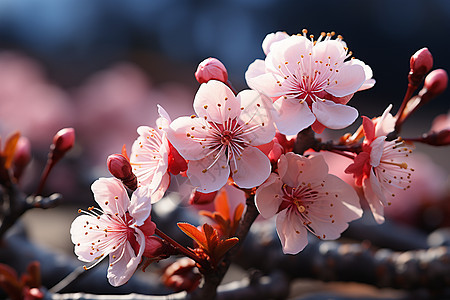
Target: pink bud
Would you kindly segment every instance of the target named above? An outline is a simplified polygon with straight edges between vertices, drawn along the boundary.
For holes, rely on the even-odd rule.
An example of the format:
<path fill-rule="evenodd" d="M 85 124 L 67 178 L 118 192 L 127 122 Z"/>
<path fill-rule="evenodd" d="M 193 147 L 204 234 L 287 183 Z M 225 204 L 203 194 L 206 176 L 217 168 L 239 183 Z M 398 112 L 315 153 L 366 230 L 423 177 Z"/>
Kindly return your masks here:
<path fill-rule="evenodd" d="M 439 95 L 444 92 L 447 87 L 448 83 L 448 76 L 446 71 L 442 69 L 438 69 L 434 70 L 426 76 L 424 84 L 424 88 L 428 91 L 422 96 L 422 101 L 429 100 Z M 423 99 L 426 94 L 428 99 Z"/>
<path fill-rule="evenodd" d="M 75 132 L 73 128 L 65 128 L 58 131 L 53 138 L 53 142 L 50 148 L 49 161 L 52 166 L 56 164 L 65 154 L 68 151 L 74 146 L 75 140 Z"/>
<path fill-rule="evenodd" d="M 198 286 L 202 277 L 195 268 L 197 264 L 192 259 L 185 257 L 178 260 L 166 268 L 162 276 L 162 282 L 167 286 L 175 290 L 176 291 L 180 291 L 184 290 L 188 292 L 195 290 Z"/>
<path fill-rule="evenodd" d="M 64 153 L 71 149 L 74 145 L 75 141 L 75 130 L 72 128 L 66 128 L 59 130 L 56 134 L 53 139 L 54 151 L 56 151 Z"/>
<path fill-rule="evenodd" d="M 217 80 L 227 84 L 228 78 L 228 74 L 226 69 L 224 65 L 218 59 L 214 58 L 207 58 L 199 64 L 196 72 L 195 73 L 196 80 L 200 83 L 205 83 L 211 80 Z"/>
<path fill-rule="evenodd" d="M 127 158 L 121 154 L 112 154 L 107 159 L 107 165 L 108 169 L 113 176 L 121 180 L 125 186 L 134 191 L 137 187 L 137 179 L 135 175 L 132 171 L 131 165 Z"/>
<path fill-rule="evenodd" d="M 194 190 L 191 195 L 189 200 L 189 204 L 193 205 L 196 204 L 208 204 L 214 201 L 216 196 L 218 192 L 216 191 L 208 193 L 203 193 L 199 192 L 196 190 Z"/>
<path fill-rule="evenodd" d="M 20 137 L 16 145 L 16 147 L 13 160 L 14 172 L 14 177 L 18 180 L 21 176 L 26 166 L 27 166 L 31 159 L 31 147 L 28 138 L 24 137 Z"/>
<path fill-rule="evenodd" d="M 422 48 L 413 55 L 410 60 L 410 72 L 408 78 L 410 84 L 416 87 L 419 86 L 425 76 L 431 69 L 433 65 L 433 58 L 431 52 L 426 48 Z"/>

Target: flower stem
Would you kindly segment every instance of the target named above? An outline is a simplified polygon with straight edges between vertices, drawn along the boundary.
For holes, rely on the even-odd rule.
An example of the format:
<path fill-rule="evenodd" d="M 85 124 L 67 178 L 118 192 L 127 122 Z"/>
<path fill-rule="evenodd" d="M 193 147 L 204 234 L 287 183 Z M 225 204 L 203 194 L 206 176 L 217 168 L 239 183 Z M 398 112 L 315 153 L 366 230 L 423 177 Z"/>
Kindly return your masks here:
<path fill-rule="evenodd" d="M 186 256 L 192 259 L 203 267 L 205 266 L 205 261 L 201 259 L 192 251 L 183 246 L 177 242 L 160 230 L 161 229 L 155 228 L 155 233 L 174 247 L 180 252 Z"/>

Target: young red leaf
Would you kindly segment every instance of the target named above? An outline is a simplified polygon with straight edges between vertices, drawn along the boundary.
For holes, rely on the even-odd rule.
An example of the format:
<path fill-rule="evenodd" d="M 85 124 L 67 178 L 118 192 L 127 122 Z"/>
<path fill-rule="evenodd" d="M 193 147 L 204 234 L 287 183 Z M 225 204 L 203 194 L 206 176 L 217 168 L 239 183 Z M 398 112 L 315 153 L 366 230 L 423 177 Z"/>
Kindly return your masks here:
<path fill-rule="evenodd" d="M 195 241 L 204 248 L 207 249 L 208 245 L 208 243 L 205 237 L 205 234 L 199 230 L 194 226 L 188 223 L 184 223 L 180 222 L 181 223 L 177 223 L 178 227 L 187 235 Z"/>
<path fill-rule="evenodd" d="M 218 194 L 216 197 L 215 202 L 215 211 L 219 212 L 224 218 L 224 219 L 229 220 L 230 218 L 230 211 L 228 201 L 228 197 L 226 192 L 225 189 L 222 189 Z"/>
<path fill-rule="evenodd" d="M 219 242 L 215 249 L 214 250 L 214 259 L 217 261 L 221 258 L 234 246 L 239 242 L 239 239 L 237 237 L 233 237 Z"/>
<path fill-rule="evenodd" d="M 3 152 L 3 156 L 5 160 L 4 165 L 6 169 L 10 168 L 11 164 L 13 160 L 16 147 L 18 141 L 20 137 L 20 132 L 15 132 L 15 133 L 8 137 L 5 143 L 5 148 Z"/>
<path fill-rule="evenodd" d="M 239 203 L 235 209 L 234 213 L 234 217 L 233 220 L 235 224 L 239 222 L 242 216 L 244 210 L 244 206 L 243 203 Z"/>

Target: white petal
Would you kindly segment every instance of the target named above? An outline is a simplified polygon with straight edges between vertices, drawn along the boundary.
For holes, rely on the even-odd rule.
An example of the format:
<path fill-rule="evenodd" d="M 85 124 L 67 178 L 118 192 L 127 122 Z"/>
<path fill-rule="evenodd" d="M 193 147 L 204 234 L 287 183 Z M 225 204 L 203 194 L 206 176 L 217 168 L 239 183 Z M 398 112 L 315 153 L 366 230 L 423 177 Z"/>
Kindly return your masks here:
<path fill-rule="evenodd" d="M 116 287 L 124 284 L 130 280 L 136 269 L 141 260 L 141 258 L 145 248 L 145 238 L 143 234 L 140 230 L 136 228 L 138 242 L 140 246 L 138 255 L 136 255 L 132 247 L 128 241 L 121 247 L 116 251 L 110 254 L 110 265 L 108 269 L 107 277 L 110 284 Z M 113 258 L 115 255 L 116 259 Z"/>
<path fill-rule="evenodd" d="M 247 142 L 254 146 L 262 145 L 271 141 L 275 135 L 276 131 L 273 122 L 271 112 L 273 108 L 271 101 L 265 96 L 253 90 L 245 90 L 240 92 L 236 97 L 240 100 L 242 109 L 238 119 L 244 132 L 242 136 Z"/>
<path fill-rule="evenodd" d="M 351 94 L 355 93 L 362 85 L 365 81 L 365 72 L 363 67 L 359 65 L 352 65 L 345 63 L 339 68 L 339 72 L 333 80 L 335 80 L 338 82 L 325 90 L 326 91 L 334 96 L 341 97 Z"/>
<path fill-rule="evenodd" d="M 115 178 L 100 178 L 91 185 L 91 189 L 94 194 L 95 201 L 96 201 L 104 212 L 108 214 L 113 215 L 117 212 L 122 217 L 128 209 L 129 203 L 130 201 L 126 190 L 121 181 Z"/>
<path fill-rule="evenodd" d="M 316 118 L 309 108 L 306 102 L 301 103 L 297 100 L 293 99 L 285 99 L 281 96 L 273 105 L 277 112 L 274 116 L 274 120 L 276 124 L 277 128 L 282 134 L 289 135 L 295 135 L 302 130 L 313 124 Z"/>
<path fill-rule="evenodd" d="M 290 152 L 285 155 L 286 159 L 286 163 L 281 166 L 279 164 L 279 170 L 280 174 L 284 174 L 282 177 L 282 181 L 291 187 L 296 187 L 303 182 L 310 183 L 321 182 L 328 174 L 328 166 L 323 158 L 321 154 L 313 155 L 307 158 Z M 284 171 L 280 168 L 284 168 L 287 167 L 287 171 Z"/>
<path fill-rule="evenodd" d="M 395 129 L 396 118 L 392 116 L 393 115 L 389 113 L 392 108 L 392 104 L 390 104 L 383 113 L 381 117 L 379 117 L 375 125 L 375 136 L 377 137 L 382 136 L 386 136 Z"/>
<path fill-rule="evenodd" d="M 198 160 L 204 158 L 209 151 L 204 145 L 204 143 L 210 136 L 209 130 L 210 124 L 202 118 L 181 117 L 176 119 L 172 122 L 167 130 L 167 137 L 171 144 L 175 147 L 182 157 L 188 160 Z"/>
<path fill-rule="evenodd" d="M 164 195 L 168 188 L 170 184 L 170 174 L 166 172 L 163 176 L 161 180 L 161 182 L 159 186 L 151 195 L 151 203 L 153 204 L 159 201 Z"/>
<path fill-rule="evenodd" d="M 335 103 L 335 102 L 327 100 L 319 100 L 312 103 L 312 110 L 318 121 L 328 128 L 333 129 L 341 129 L 346 127 L 350 125 L 355 121 L 358 116 L 358 111 L 354 108 L 350 106 Z"/>
<path fill-rule="evenodd" d="M 244 188 L 250 188 L 258 186 L 262 184 L 269 176 L 271 172 L 271 166 L 270 161 L 266 155 L 261 151 L 255 147 L 249 147 L 245 148 L 240 157 L 235 160 L 233 158 L 230 162 L 232 173 L 232 177 L 234 181 L 239 187 Z"/>
<path fill-rule="evenodd" d="M 384 147 L 386 136 L 380 136 L 375 139 L 370 145 L 372 149 L 371 148 L 370 157 L 370 163 L 373 167 L 377 167 L 380 163 L 384 148 Z"/>
<path fill-rule="evenodd" d="M 145 220 L 150 216 L 151 208 L 151 200 L 143 188 L 138 188 L 132 195 L 130 204 L 129 209 L 130 216 L 134 218 L 136 225 L 140 226 L 144 224 Z"/>
<path fill-rule="evenodd" d="M 295 35 L 279 41 L 271 45 L 270 54 L 269 52 L 265 60 L 266 66 L 266 70 L 275 74 L 279 74 L 281 68 L 288 68 L 290 73 L 295 74 L 298 70 L 298 62 L 302 60 L 302 64 L 305 69 L 309 71 L 309 54 L 312 53 L 313 43 L 305 37 Z M 304 60 L 302 57 L 303 54 Z"/>
<path fill-rule="evenodd" d="M 225 155 L 222 154 L 218 160 L 218 161 L 213 164 L 214 160 L 214 154 L 212 154 L 201 160 L 193 160 L 189 161 L 188 166 L 187 174 L 190 180 L 192 185 L 198 187 L 197 190 L 203 193 L 207 193 L 219 190 L 219 189 L 225 185 L 228 179 L 230 171 Z"/>
<path fill-rule="evenodd" d="M 384 222 L 384 209 L 380 195 L 384 200 L 384 195 L 383 195 L 380 187 L 378 181 L 371 170 L 371 174 L 369 178 L 365 178 L 363 182 L 363 187 L 364 195 L 368 203 L 376 222 L 380 224 Z"/>
<path fill-rule="evenodd" d="M 282 202 L 282 191 L 281 189 L 283 184 L 277 174 L 271 173 L 268 179 L 256 190 L 255 197 L 255 203 L 257 208 L 261 215 L 265 218 L 269 218 L 275 215 L 278 211 L 279 207 Z"/>
<path fill-rule="evenodd" d="M 284 95 L 289 91 L 282 85 L 280 87 L 279 82 L 284 80 L 281 75 L 270 72 L 262 74 L 252 77 L 252 74 L 258 72 L 253 69 L 253 64 L 251 64 L 248 71 L 246 73 L 246 80 L 249 87 L 253 89 L 270 97 L 278 97 Z"/>
<path fill-rule="evenodd" d="M 171 122 L 171 119 L 169 115 L 165 109 L 163 107 L 158 104 L 157 106 L 158 110 L 158 113 L 160 117 L 156 120 L 156 123 L 159 129 L 162 130 L 167 129 L 169 126 Z"/>
<path fill-rule="evenodd" d="M 307 230 L 303 225 L 301 219 L 294 214 L 289 212 L 286 208 L 278 214 L 276 220 L 276 225 L 277 233 L 279 237 L 282 244 L 284 254 L 296 254 L 303 250 L 306 246 L 308 242 L 307 237 Z"/>
<path fill-rule="evenodd" d="M 217 123 L 222 124 L 230 118 L 233 119 L 240 115 L 240 104 L 231 89 L 222 82 L 214 80 L 211 80 L 201 85 L 194 99 L 194 109 L 197 115 L 201 118 L 207 118 L 207 121 L 211 121 Z"/>
<path fill-rule="evenodd" d="M 270 52 L 270 48 L 272 44 L 278 41 L 283 40 L 289 37 L 289 35 L 285 32 L 284 32 L 278 31 L 280 32 L 272 33 L 271 33 L 267 35 L 266 36 L 262 43 L 262 46 L 263 50 L 266 55 Z"/>

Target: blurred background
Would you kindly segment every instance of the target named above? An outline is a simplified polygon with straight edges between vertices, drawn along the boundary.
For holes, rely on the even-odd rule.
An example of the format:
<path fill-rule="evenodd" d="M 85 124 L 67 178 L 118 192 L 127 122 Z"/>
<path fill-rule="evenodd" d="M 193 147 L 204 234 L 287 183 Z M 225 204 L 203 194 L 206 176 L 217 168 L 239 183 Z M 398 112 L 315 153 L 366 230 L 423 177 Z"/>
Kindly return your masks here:
<path fill-rule="evenodd" d="M 396 113 L 406 90 L 410 56 L 421 47 L 428 47 L 433 54 L 435 67 L 450 70 L 447 35 L 450 30 L 450 2 L 446 0 L 300 1 L 259 0 L 196 1 L 180 0 L 20 0 L 0 0 L 0 134 L 2 138 L 16 130 L 30 139 L 34 158 L 21 184 L 31 194 L 36 188 L 53 135 L 62 127 L 76 128 L 77 145 L 51 175 L 45 193 L 61 192 L 67 204 L 84 207 L 94 203 L 89 186 L 99 176 L 107 176 L 106 159 L 109 154 L 119 153 L 124 143 L 130 152 L 132 143 L 137 137 L 136 128 L 140 125 L 153 126 L 157 116 L 156 104 L 161 104 L 173 118 L 193 113 L 192 102 L 198 85 L 193 75 L 199 62 L 210 56 L 220 59 L 228 69 L 230 80 L 238 91 L 246 88 L 244 74 L 249 64 L 258 58 L 265 58 L 260 45 L 267 33 L 285 31 L 292 35 L 306 28 L 317 37 L 323 31 L 335 31 L 343 36 L 354 56 L 372 67 L 377 82 L 374 88 L 357 94 L 349 103 L 359 110 L 361 115 L 379 116 L 391 102 Z M 450 93 L 447 91 L 414 115 L 405 126 L 405 136 L 418 136 L 429 130 L 435 116 L 448 113 Z M 434 149 L 418 145 L 419 150 L 433 154 L 428 164 L 433 166 L 429 172 L 440 179 L 433 183 L 444 189 L 448 186 L 447 176 L 450 165 L 447 148 Z M 360 123 L 359 119 L 353 126 L 341 132 L 353 131 Z M 66 222 L 73 221 L 72 215 Z"/>

